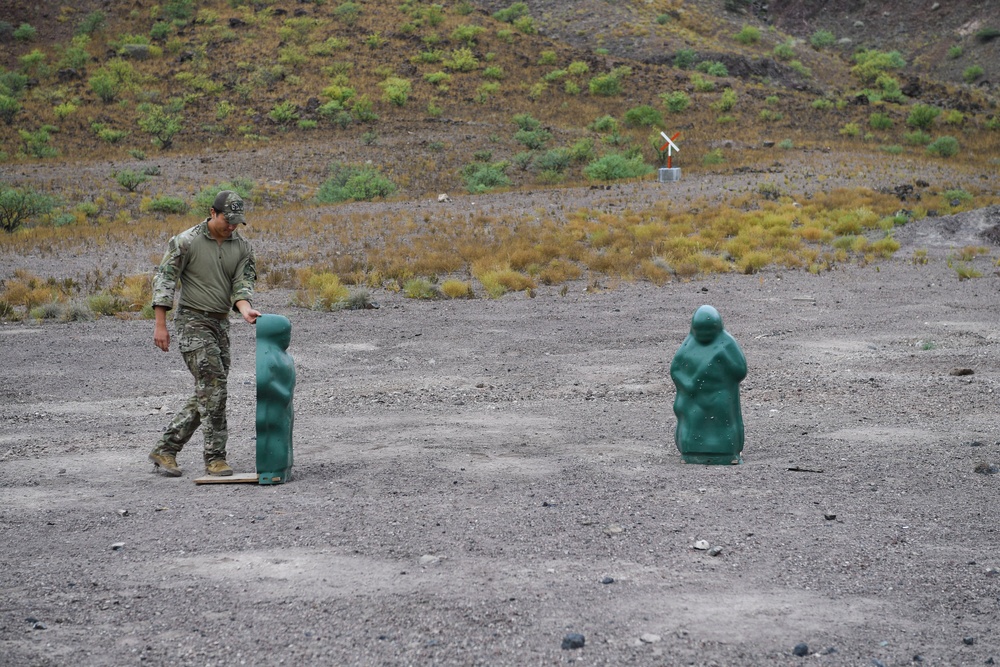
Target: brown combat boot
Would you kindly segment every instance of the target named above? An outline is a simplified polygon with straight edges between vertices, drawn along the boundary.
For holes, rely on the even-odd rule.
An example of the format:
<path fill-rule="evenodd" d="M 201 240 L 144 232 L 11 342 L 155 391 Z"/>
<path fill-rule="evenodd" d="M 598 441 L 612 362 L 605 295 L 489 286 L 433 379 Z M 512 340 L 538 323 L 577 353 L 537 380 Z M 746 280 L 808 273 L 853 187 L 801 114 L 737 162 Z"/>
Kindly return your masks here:
<path fill-rule="evenodd" d="M 228 464 L 225 459 L 214 459 L 206 463 L 206 470 L 207 474 L 215 476 L 229 476 L 233 475 L 233 469 Z"/>
<path fill-rule="evenodd" d="M 178 466 L 174 455 L 170 454 L 161 454 L 154 451 L 148 455 L 148 459 L 153 463 L 155 467 L 161 470 L 164 474 L 176 477 L 182 475 L 182 471 Z"/>

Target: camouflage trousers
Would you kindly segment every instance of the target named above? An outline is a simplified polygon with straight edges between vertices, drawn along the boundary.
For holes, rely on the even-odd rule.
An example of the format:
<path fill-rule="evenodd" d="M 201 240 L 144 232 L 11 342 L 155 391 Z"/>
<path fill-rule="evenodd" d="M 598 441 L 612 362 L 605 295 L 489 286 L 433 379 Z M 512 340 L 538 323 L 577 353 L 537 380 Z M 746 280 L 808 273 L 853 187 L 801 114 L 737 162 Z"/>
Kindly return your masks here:
<path fill-rule="evenodd" d="M 202 427 L 204 438 L 204 458 L 206 463 L 212 460 L 226 457 L 228 430 L 226 414 L 228 373 L 230 368 L 229 319 L 219 319 L 181 308 L 175 313 L 174 321 L 180 350 L 187 366 L 196 381 L 194 394 L 172 420 L 153 452 L 177 455 L 199 427 Z"/>

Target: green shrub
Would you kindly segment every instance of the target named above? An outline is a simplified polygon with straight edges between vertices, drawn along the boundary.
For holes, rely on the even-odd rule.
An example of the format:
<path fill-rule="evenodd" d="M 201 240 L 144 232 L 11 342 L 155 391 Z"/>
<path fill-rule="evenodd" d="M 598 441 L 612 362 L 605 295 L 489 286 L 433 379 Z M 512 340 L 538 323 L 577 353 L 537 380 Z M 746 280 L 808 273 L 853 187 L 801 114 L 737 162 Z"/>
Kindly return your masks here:
<path fill-rule="evenodd" d="M 532 168 L 539 172 L 551 172 L 562 173 L 570 166 L 573 161 L 573 155 L 569 148 L 556 148 L 537 156 L 532 162 Z"/>
<path fill-rule="evenodd" d="M 592 77 L 588 83 L 588 88 L 591 94 L 605 97 L 616 96 L 622 93 L 622 77 L 612 73 Z"/>
<path fill-rule="evenodd" d="M 849 122 L 844 125 L 839 131 L 840 134 L 847 137 L 856 137 L 860 135 L 860 127 L 857 123 Z"/>
<path fill-rule="evenodd" d="M 478 68 L 479 62 L 471 50 L 467 48 L 460 48 L 453 51 L 450 58 L 444 62 L 444 65 L 450 69 L 460 72 L 468 72 L 473 71 Z"/>
<path fill-rule="evenodd" d="M 355 2 L 344 2 L 334 9 L 333 16 L 346 25 L 353 25 L 357 20 L 361 13 L 361 6 Z"/>
<path fill-rule="evenodd" d="M 470 47 L 476 44 L 477 39 L 487 31 L 484 27 L 477 25 L 462 25 L 457 27 L 451 32 L 450 37 L 453 41 L 461 42 Z"/>
<path fill-rule="evenodd" d="M 725 160 L 721 149 L 716 148 L 703 155 L 702 160 L 702 164 L 706 166 L 715 166 L 724 163 Z"/>
<path fill-rule="evenodd" d="M 589 126 L 590 129 L 597 132 L 602 132 L 617 131 L 618 127 L 618 121 L 613 116 L 605 115 L 594 120 Z"/>
<path fill-rule="evenodd" d="M 898 70 L 906 66 L 906 62 L 898 51 L 884 52 L 874 50 L 860 50 L 853 55 L 852 59 L 856 64 L 850 71 L 860 79 L 862 83 L 869 84 L 875 82 L 881 74 L 889 70 Z"/>
<path fill-rule="evenodd" d="M 185 214 L 191 209 L 181 197 L 166 196 L 162 196 L 153 199 L 146 206 L 147 211 L 166 214 Z"/>
<path fill-rule="evenodd" d="M 514 139 L 529 149 L 534 150 L 542 148 L 552 137 L 551 133 L 543 129 L 538 129 L 534 130 L 518 130 L 514 135 Z"/>
<path fill-rule="evenodd" d="M 153 144 L 162 150 L 170 147 L 176 134 L 180 132 L 183 126 L 182 118 L 178 115 L 166 112 L 163 107 L 156 105 L 150 105 L 146 111 L 140 118 L 138 122 L 141 129 L 151 135 Z"/>
<path fill-rule="evenodd" d="M 931 142 L 932 138 L 929 134 L 921 130 L 917 130 L 903 135 L 904 142 L 910 145 L 921 146 L 925 146 Z"/>
<path fill-rule="evenodd" d="M 731 110 L 736 106 L 737 98 L 735 91 L 731 88 L 726 88 L 723 92 L 719 100 L 711 105 L 713 109 L 722 112 L 727 112 Z"/>
<path fill-rule="evenodd" d="M 10 96 L 0 94 L 0 117 L 6 125 L 11 125 L 15 117 L 21 110 L 21 104 L 14 98 Z"/>
<path fill-rule="evenodd" d="M 674 56 L 673 62 L 673 66 L 680 69 L 688 69 L 694 65 L 697 60 L 697 53 L 692 49 L 685 48 L 677 51 Z"/>
<path fill-rule="evenodd" d="M 298 110 L 297 105 L 293 102 L 287 100 L 278 103 L 268 112 L 268 116 L 271 120 L 280 125 L 285 125 L 298 119 Z"/>
<path fill-rule="evenodd" d="M 16 40 L 21 41 L 34 41 L 37 36 L 37 29 L 27 23 L 22 23 L 19 27 L 14 30 L 13 35 Z"/>
<path fill-rule="evenodd" d="M 645 176 L 655 171 L 654 167 L 643 162 L 640 155 L 628 157 L 618 153 L 609 153 L 589 163 L 583 170 L 585 176 L 590 179 L 607 181 Z"/>
<path fill-rule="evenodd" d="M 987 27 L 979 30 L 976 34 L 977 40 L 981 42 L 988 42 L 1000 37 L 1000 29 L 993 27 Z"/>
<path fill-rule="evenodd" d="M 137 172 L 131 169 L 123 169 L 112 174 L 118 184 L 128 192 L 135 192 L 139 186 L 148 181 L 149 177 L 141 172 Z"/>
<path fill-rule="evenodd" d="M 953 202 L 957 200 L 960 204 L 969 204 L 973 202 L 974 198 L 971 194 L 963 189 L 950 189 L 941 193 L 941 197 L 949 202 Z"/>
<path fill-rule="evenodd" d="M 899 155 L 903 153 L 903 147 L 899 145 L 885 145 L 878 147 L 881 151 L 891 155 Z"/>
<path fill-rule="evenodd" d="M 439 291 L 431 281 L 426 278 L 413 278 L 408 280 L 404 283 L 403 290 L 404 295 L 408 298 L 421 299 L 435 299 L 441 296 Z"/>
<path fill-rule="evenodd" d="M 706 73 L 711 76 L 720 77 L 724 77 L 728 76 L 728 71 L 726 67 L 723 63 L 716 61 L 703 61 L 698 63 L 695 69 L 700 72 Z"/>
<path fill-rule="evenodd" d="M 30 188 L 9 188 L 0 183 L 0 230 L 7 232 L 12 232 L 19 228 L 22 224 L 37 216 L 49 214 L 57 203 L 55 198 L 36 191 Z"/>
<path fill-rule="evenodd" d="M 923 104 L 915 104 L 912 108 L 907 118 L 906 123 L 908 126 L 920 129 L 928 129 L 941 112 L 941 110 L 933 105 Z"/>
<path fill-rule="evenodd" d="M 373 167 L 346 165 L 334 162 L 329 169 L 329 178 L 320 185 L 316 195 L 316 200 L 321 203 L 333 203 L 350 200 L 357 201 L 370 201 L 377 198 L 387 198 L 396 192 L 397 187 L 390 179 L 384 176 Z"/>
<path fill-rule="evenodd" d="M 91 35 L 102 30 L 106 24 L 106 14 L 102 11 L 96 10 L 89 13 L 80 21 L 75 30 L 75 35 Z"/>
<path fill-rule="evenodd" d="M 885 130 L 891 128 L 893 124 L 892 119 L 887 114 L 876 112 L 869 115 L 869 126 L 877 130 Z"/>
<path fill-rule="evenodd" d="M 628 127 L 662 127 L 664 123 L 662 115 L 658 110 L 649 105 L 641 105 L 627 110 L 624 115 L 624 124 Z"/>
<path fill-rule="evenodd" d="M 687 109 L 691 103 L 690 97 L 684 91 L 673 91 L 673 92 L 661 94 L 660 98 L 670 113 L 679 113 Z"/>
<path fill-rule="evenodd" d="M 507 8 L 493 13 L 493 18 L 506 23 L 512 23 L 519 18 L 528 15 L 529 12 L 527 4 L 523 2 L 516 2 Z"/>
<path fill-rule="evenodd" d="M 503 68 L 499 66 L 487 66 L 482 73 L 483 78 L 496 80 L 500 80 L 504 79 L 505 75 Z"/>
<path fill-rule="evenodd" d="M 816 49 L 821 49 L 833 45 L 836 41 L 836 37 L 831 31 L 825 30 L 817 30 L 810 36 L 809 43 Z"/>
<path fill-rule="evenodd" d="M 43 158 L 55 157 L 58 153 L 57 149 L 50 145 L 52 132 L 56 131 L 56 128 L 50 125 L 45 125 L 33 132 L 21 129 L 18 130 L 18 135 L 22 142 L 24 153 L 32 157 Z"/>
<path fill-rule="evenodd" d="M 507 187 L 511 182 L 505 172 L 508 165 L 504 162 L 488 164 L 477 163 L 468 165 L 462 169 L 462 176 L 468 191 L 474 194 L 486 192 L 498 187 Z"/>
<path fill-rule="evenodd" d="M 954 45 L 948 48 L 947 55 L 948 59 L 957 59 L 961 57 L 964 52 L 962 46 L 958 45 Z"/>
<path fill-rule="evenodd" d="M 694 87 L 697 92 L 711 92 L 715 90 L 716 85 L 714 80 L 706 79 L 699 74 L 695 73 L 691 75 L 691 81 Z"/>
<path fill-rule="evenodd" d="M 774 46 L 772 53 L 776 59 L 784 61 L 791 60 L 795 55 L 793 42 L 790 40 Z"/>
<path fill-rule="evenodd" d="M 828 99 L 824 98 L 818 98 L 812 102 L 811 106 L 815 109 L 820 110 L 828 110 L 834 106 L 832 101 Z"/>
<path fill-rule="evenodd" d="M 762 37 L 759 29 L 753 26 L 748 25 L 744 25 L 740 31 L 734 35 L 734 39 L 738 42 L 745 45 L 749 45 L 758 43 Z"/>
<path fill-rule="evenodd" d="M 934 155 L 941 157 L 952 157 L 959 152 L 959 142 L 953 137 L 945 135 L 940 137 L 929 144 L 926 148 L 927 154 Z"/>
<path fill-rule="evenodd" d="M 777 144 L 779 148 L 786 150 L 792 149 L 794 144 L 791 139 L 784 139 Z"/>
<path fill-rule="evenodd" d="M 978 65 L 974 65 L 965 69 L 962 75 L 963 81 L 970 84 L 984 74 L 984 69 Z"/>

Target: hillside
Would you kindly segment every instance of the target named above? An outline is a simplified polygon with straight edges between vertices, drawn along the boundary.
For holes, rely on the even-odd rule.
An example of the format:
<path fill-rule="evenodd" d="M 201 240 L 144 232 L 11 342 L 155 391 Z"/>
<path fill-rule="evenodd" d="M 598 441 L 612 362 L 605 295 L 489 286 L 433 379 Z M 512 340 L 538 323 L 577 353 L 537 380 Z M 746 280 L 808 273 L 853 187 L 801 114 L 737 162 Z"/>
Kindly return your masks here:
<path fill-rule="evenodd" d="M 996 98 L 988 81 L 997 68 L 999 41 L 976 39 L 992 27 L 986 3 L 952 3 L 935 11 L 905 12 L 902 3 L 885 3 L 885 16 L 855 3 L 777 3 L 766 8 L 741 0 L 626 2 L 433 3 L 215 1 L 32 3 L 0 2 L 6 114 L 0 128 L 0 174 L 17 183 L 23 178 L 11 165 L 97 159 L 123 162 L 234 149 L 322 147 L 331 160 L 370 161 L 392 177 L 403 197 L 462 189 L 463 170 L 476 163 L 506 162 L 507 182 L 545 186 L 582 181 L 587 161 L 607 152 L 630 153 L 655 166 L 665 158 L 655 148 L 660 130 L 684 131 L 686 168 L 698 170 L 703 156 L 717 148 L 785 141 L 785 146 L 863 150 L 895 145 L 912 153 L 903 136 L 911 106 L 923 102 L 954 113 L 937 118 L 937 132 L 962 135 L 963 161 L 985 165 L 997 152 Z M 875 62 L 860 75 L 850 54 L 858 48 L 901 49 L 902 61 Z M 545 127 L 518 135 L 517 114 L 527 114 Z M 807 43 L 816 30 L 829 30 L 839 41 L 814 47 Z M 984 72 L 963 84 L 957 68 L 980 65 Z M 734 150 L 724 157 L 735 166 L 760 159 Z M 940 51 L 961 46 L 964 55 L 942 62 Z M 533 158 L 560 147 L 571 154 L 548 154 L 548 163 Z M 885 116 L 879 129 L 869 127 L 872 112 Z M 298 183 L 303 194 L 320 183 Z M 92 192 L 99 183 L 85 183 L 79 191 Z"/>

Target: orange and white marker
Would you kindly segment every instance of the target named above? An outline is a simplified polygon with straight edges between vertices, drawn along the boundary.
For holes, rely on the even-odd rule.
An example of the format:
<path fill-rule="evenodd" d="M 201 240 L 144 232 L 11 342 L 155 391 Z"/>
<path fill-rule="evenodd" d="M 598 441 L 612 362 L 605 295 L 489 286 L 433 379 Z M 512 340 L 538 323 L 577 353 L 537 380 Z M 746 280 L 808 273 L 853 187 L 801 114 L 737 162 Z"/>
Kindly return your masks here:
<path fill-rule="evenodd" d="M 668 137 L 665 133 L 661 131 L 661 136 L 665 139 L 666 143 L 662 145 L 660 149 L 661 151 L 665 149 L 668 151 L 667 169 L 672 168 L 672 152 L 675 151 L 679 152 L 679 147 L 673 142 L 680 136 L 680 132 L 675 133 L 674 137 Z"/>

